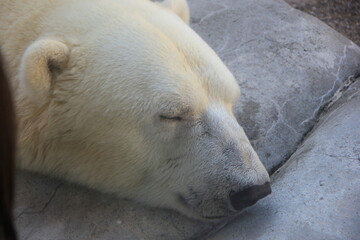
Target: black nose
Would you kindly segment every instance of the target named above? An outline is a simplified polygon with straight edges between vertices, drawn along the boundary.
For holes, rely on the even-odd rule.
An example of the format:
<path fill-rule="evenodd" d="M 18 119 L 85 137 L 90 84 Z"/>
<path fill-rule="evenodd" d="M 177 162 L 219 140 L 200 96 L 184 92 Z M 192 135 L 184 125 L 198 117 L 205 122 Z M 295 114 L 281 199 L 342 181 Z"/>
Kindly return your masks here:
<path fill-rule="evenodd" d="M 270 184 L 269 182 L 264 183 L 266 184 L 252 186 L 243 190 L 239 192 L 231 192 L 230 194 L 230 198 L 232 206 L 237 210 L 241 210 L 254 204 L 259 200 L 263 198 L 271 193 L 271 189 Z"/>

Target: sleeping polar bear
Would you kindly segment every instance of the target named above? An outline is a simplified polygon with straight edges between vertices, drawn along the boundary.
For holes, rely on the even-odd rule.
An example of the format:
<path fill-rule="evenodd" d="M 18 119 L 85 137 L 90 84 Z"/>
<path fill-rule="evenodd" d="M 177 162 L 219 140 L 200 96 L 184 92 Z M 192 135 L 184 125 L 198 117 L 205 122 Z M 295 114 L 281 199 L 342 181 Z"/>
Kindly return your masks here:
<path fill-rule="evenodd" d="M 233 76 L 214 52 L 188 25 L 189 11 L 185 0 L 172 0 L 159 3 L 142 0 L 3 0 L 0 3 L 0 43 L 13 89 L 18 120 L 18 165 L 22 168 L 59 177 L 152 206 L 173 209 L 190 217 L 201 219 L 216 219 L 235 214 L 270 193 L 269 176 L 232 112 L 233 107 L 239 96 L 239 88 Z"/>

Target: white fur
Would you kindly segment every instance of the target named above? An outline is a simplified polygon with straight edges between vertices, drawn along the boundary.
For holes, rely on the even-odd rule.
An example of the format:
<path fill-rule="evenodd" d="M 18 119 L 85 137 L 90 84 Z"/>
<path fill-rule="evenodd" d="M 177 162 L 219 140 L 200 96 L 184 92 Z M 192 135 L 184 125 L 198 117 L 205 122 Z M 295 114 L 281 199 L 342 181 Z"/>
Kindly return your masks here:
<path fill-rule="evenodd" d="M 47 40 L 39 40 L 30 45 L 25 52 L 21 62 L 20 71 L 20 78 L 22 82 L 24 88 L 23 92 L 29 94 L 29 99 L 37 99 L 36 103 L 40 104 L 44 102 L 44 98 L 51 92 L 52 79 L 56 68 L 60 71 L 64 68 L 67 62 L 69 55 L 68 47 L 64 44 L 58 41 L 46 39 Z M 53 70 L 49 69 L 50 66 Z"/>
<path fill-rule="evenodd" d="M 189 24 L 190 19 L 189 8 L 186 0 L 165 0 L 160 4 L 172 11 L 177 15 L 187 24 Z"/>
<path fill-rule="evenodd" d="M 185 1 L 168 1 L 164 4 L 174 10 L 176 14 L 161 5 L 143 0 L 3 0 L 0 4 L 0 42 L 9 76 L 11 77 L 18 118 L 18 164 L 22 168 L 53 175 L 154 206 L 171 208 L 195 218 L 226 216 L 235 212 L 229 205 L 228 195 L 231 190 L 237 191 L 250 185 L 261 184 L 270 180 L 268 175 L 234 116 L 232 109 L 239 95 L 239 88 L 233 76 L 209 46 L 188 27 L 187 5 Z M 182 120 L 167 119 L 181 116 Z"/>

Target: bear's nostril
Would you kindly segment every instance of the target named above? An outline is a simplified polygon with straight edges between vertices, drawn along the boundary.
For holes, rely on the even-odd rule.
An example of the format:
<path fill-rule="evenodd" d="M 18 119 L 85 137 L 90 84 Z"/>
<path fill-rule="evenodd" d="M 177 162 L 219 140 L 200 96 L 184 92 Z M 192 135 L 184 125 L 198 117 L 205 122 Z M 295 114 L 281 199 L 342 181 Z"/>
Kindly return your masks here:
<path fill-rule="evenodd" d="M 263 198 L 271 193 L 271 189 L 270 184 L 269 182 L 264 183 L 266 184 L 252 186 L 243 190 L 239 192 L 231 191 L 229 195 L 232 206 L 237 210 L 241 210 L 254 204 L 259 200 Z"/>

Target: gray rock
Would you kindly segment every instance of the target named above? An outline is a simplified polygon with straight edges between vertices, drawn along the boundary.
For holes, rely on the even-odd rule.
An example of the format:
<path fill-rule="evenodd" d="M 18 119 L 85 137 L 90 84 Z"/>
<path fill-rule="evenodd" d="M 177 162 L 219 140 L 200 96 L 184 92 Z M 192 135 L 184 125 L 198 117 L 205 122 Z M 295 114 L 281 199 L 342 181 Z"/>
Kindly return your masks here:
<path fill-rule="evenodd" d="M 304 135 L 314 124 L 320 108 L 343 84 L 344 79 L 352 75 L 356 75 L 359 69 L 360 51 L 356 45 L 316 19 L 295 10 L 280 0 L 189 0 L 192 14 L 191 25 L 218 53 L 234 74 L 242 88 L 242 97 L 235 109 L 238 118 L 268 169 L 274 169 L 293 152 Z M 147 208 L 134 203 L 57 180 L 24 172 L 18 174 L 15 216 L 20 239 L 37 240 L 50 239 L 197 239 L 220 228 L 226 221 L 219 223 L 206 223 L 194 221 L 171 211 Z M 307 169 L 312 163 L 294 161 L 297 168 L 291 167 L 281 172 L 288 175 L 276 179 L 273 196 L 245 214 L 236 222 L 244 224 L 244 228 L 258 227 L 251 232 L 240 232 L 235 228 L 231 231 L 248 236 L 261 236 L 272 227 L 278 232 L 283 229 L 301 234 L 303 230 L 316 230 L 327 227 L 326 223 L 317 222 L 317 211 L 323 211 L 329 219 L 343 218 L 342 211 L 347 211 L 343 204 L 354 204 L 352 199 L 357 193 L 353 191 L 340 190 L 338 194 L 331 195 L 331 189 L 350 188 L 355 185 L 341 185 L 346 183 L 337 178 L 327 177 L 323 179 L 318 173 L 328 166 L 332 166 L 328 170 L 344 169 L 342 173 L 346 179 L 356 173 L 356 160 L 346 161 L 342 158 L 327 156 L 322 156 L 325 162 L 318 162 L 319 169 Z M 315 213 L 307 211 L 302 214 L 293 207 L 300 207 L 303 199 L 312 200 L 313 194 L 319 192 L 317 188 L 320 180 L 325 184 L 317 201 L 310 204 L 309 209 L 314 209 Z M 302 222 L 301 228 L 286 229 L 280 225 L 288 219 L 280 218 L 294 214 L 285 209 L 294 211 Z M 343 228 L 335 225 L 336 234 L 330 236 L 353 236 L 353 229 L 344 223 Z M 326 154 L 337 156 L 347 156 L 346 147 L 350 147 L 343 138 L 344 148 L 338 148 Z M 317 208 L 319 204 L 329 206 L 335 201 L 336 210 Z M 307 188 L 294 190 L 298 183 L 313 184 Z M 295 202 L 288 206 L 281 205 L 287 199 L 291 199 Z M 297 173 L 302 169 L 304 174 L 309 171 L 304 179 Z M 347 216 L 356 218 L 356 212 L 349 212 Z M 346 201 L 341 198 L 347 194 L 352 194 Z M 232 235 L 225 229 L 223 237 Z M 353 184 L 358 183 L 355 175 Z"/>
<path fill-rule="evenodd" d="M 313 126 L 318 112 L 321 107 L 343 83 L 348 76 L 358 74 L 360 70 L 360 51 L 359 47 L 317 19 L 294 9 L 282 1 L 278 0 L 227 0 L 223 1 L 211 0 L 189 0 L 192 14 L 192 27 L 214 48 L 236 77 L 242 90 L 242 96 L 235 110 L 238 119 L 268 170 L 275 168 L 293 152 L 304 135 Z"/>
<path fill-rule="evenodd" d="M 249 209 L 241 216 L 210 239 L 215 240 L 265 239 L 270 240 L 288 239 L 297 240 L 305 239 L 324 240 L 339 239 L 358 240 L 360 235 L 360 105 L 360 79 L 349 89 L 339 102 L 334 105 L 330 111 L 322 117 L 320 122 L 310 135 L 290 159 L 273 177 L 273 192 L 271 197 L 265 199 L 255 206 Z"/>
<path fill-rule="evenodd" d="M 16 206 L 14 213 L 15 221 L 20 239 L 35 240 L 90 239 L 94 240 L 127 239 L 131 240 L 154 239 L 187 239 L 196 238 L 222 226 L 192 220 L 171 211 L 148 208 L 141 205 L 106 194 L 102 194 L 92 190 L 35 174 L 20 171 L 17 176 L 17 183 Z"/>

